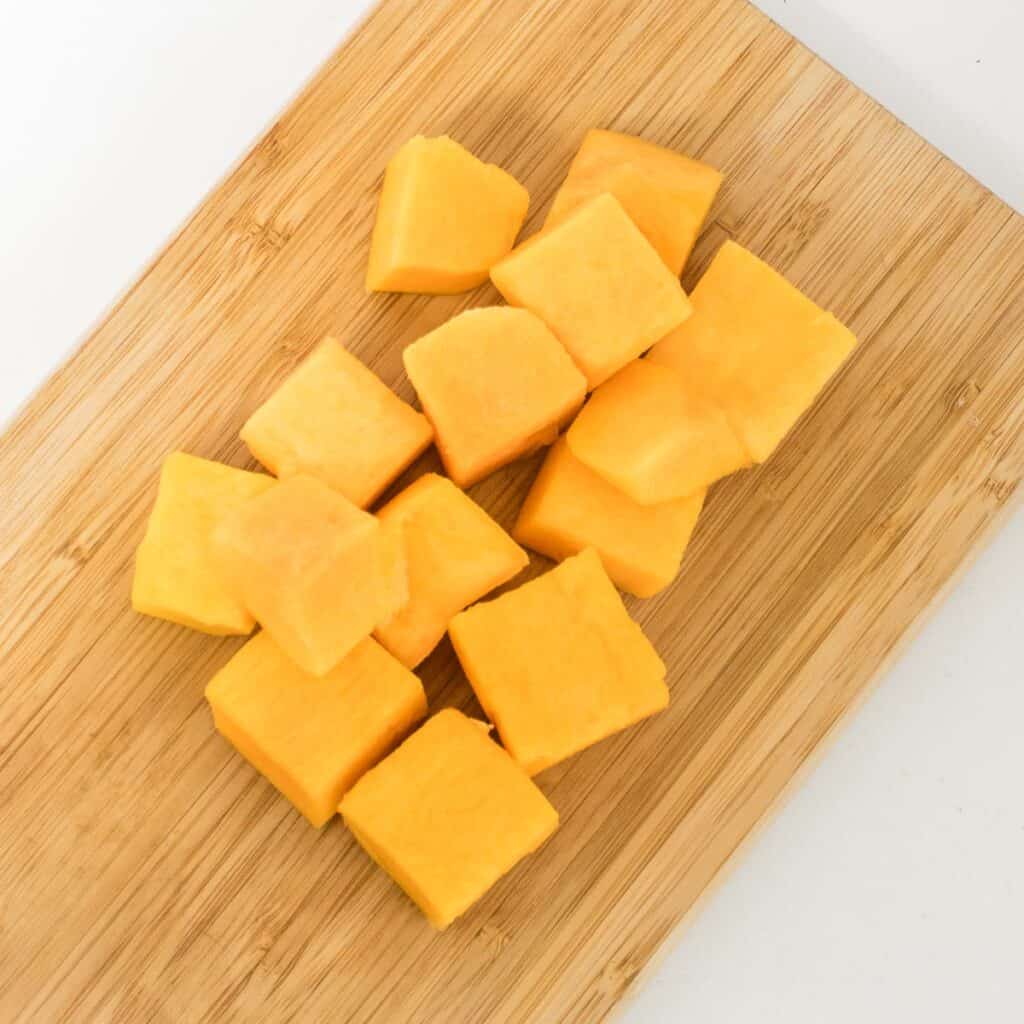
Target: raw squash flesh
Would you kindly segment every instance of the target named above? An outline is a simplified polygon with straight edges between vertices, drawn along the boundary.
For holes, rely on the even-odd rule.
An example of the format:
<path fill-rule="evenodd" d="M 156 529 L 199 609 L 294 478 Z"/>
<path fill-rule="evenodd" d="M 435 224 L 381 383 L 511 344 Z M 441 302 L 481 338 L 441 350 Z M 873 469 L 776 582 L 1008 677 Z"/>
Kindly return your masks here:
<path fill-rule="evenodd" d="M 436 434 L 437 445 L 450 477 L 461 487 L 469 486 L 503 465 L 555 440 L 562 425 L 574 416 L 586 394 L 586 382 L 551 331 L 533 313 L 507 307 L 490 307 L 465 311 L 405 348 L 403 356 L 406 370 Z"/>
<path fill-rule="evenodd" d="M 368 368 L 333 338 L 326 338 L 244 424 L 240 436 L 260 462 L 281 479 L 300 474 L 317 477 L 363 509 L 372 503 L 383 490 L 431 444 L 433 432 L 426 418 L 397 396 Z"/>
<path fill-rule="evenodd" d="M 701 382 L 693 377 L 684 378 L 671 369 L 638 359 L 597 390 L 567 432 L 568 446 L 576 458 L 636 502 L 648 506 L 697 495 L 719 479 L 751 463 L 722 409 L 703 396 Z"/>
<path fill-rule="evenodd" d="M 731 240 L 723 245 L 693 292 L 694 316 L 651 350 L 650 361 L 672 368 L 702 388 L 705 394 L 723 409 L 755 462 L 761 463 L 769 457 L 856 345 L 856 337 L 833 316 L 823 311 L 765 263 Z"/>
<path fill-rule="evenodd" d="M 244 606 L 223 586 L 210 559 L 209 538 L 219 521 L 251 498 L 263 493 L 275 485 L 275 479 L 176 451 L 164 458 L 157 497 L 143 541 L 138 548 L 131 599 L 135 610 L 215 635 L 249 634 L 256 623 Z"/>
<path fill-rule="evenodd" d="M 364 849 L 419 906 L 434 927 L 442 930 L 471 906 L 521 859 L 538 848 L 557 828 L 559 815 L 532 781 L 502 748 L 490 739 L 485 728 L 452 708 L 435 715 L 397 749 L 369 772 L 345 795 L 340 807 L 342 817 Z"/>
<path fill-rule="evenodd" d="M 667 706 L 669 698 L 664 665 L 638 624 L 631 619 L 595 551 L 589 548 L 549 572 L 493 600 L 474 606 L 454 617 L 448 630 L 456 652 L 484 711 L 494 723 L 508 752 L 532 775 Z"/>
<path fill-rule="evenodd" d="M 528 191 L 503 169 L 483 162 L 447 136 L 431 138 L 416 135 L 397 152 L 386 169 L 371 246 L 367 280 L 367 290 L 455 294 L 485 283 L 491 266 L 507 254 L 512 247 L 524 221 L 529 203 Z"/>
<path fill-rule="evenodd" d="M 324 676 L 377 627 L 390 619 L 407 600 L 404 552 L 373 516 L 361 510 L 321 482 L 310 477 L 298 476 L 289 478 L 221 520 L 213 534 L 211 548 L 223 582 L 297 665 L 315 676 Z"/>
<path fill-rule="evenodd" d="M 518 542 L 559 562 L 591 546 L 597 551 L 609 576 L 621 588 L 638 597 L 649 598 L 670 584 L 675 577 L 704 503 L 704 491 L 698 491 L 694 496 L 654 505 L 639 505 L 578 460 L 571 452 L 564 437 L 551 449 L 527 496 L 512 532 Z"/>
<path fill-rule="evenodd" d="M 604 192 L 578 207 L 560 223 L 527 241 L 491 270 L 492 281 L 510 304 L 530 310 L 547 323 L 586 377 L 591 390 L 690 317 L 690 303 L 675 277 L 614 196 Z"/>
<path fill-rule="evenodd" d="M 409 600 L 405 607 L 389 622 L 377 629 L 376 638 L 403 664 L 414 669 L 441 641 L 453 616 L 520 572 L 530 561 L 525 551 L 478 505 L 447 478 L 427 473 L 395 497 L 377 513 L 385 532 L 394 532 L 398 543 L 404 544 L 407 565 Z"/>
<path fill-rule="evenodd" d="M 334 815 L 342 795 L 426 715 L 426 698 L 419 680 L 371 638 L 363 639 L 323 678 L 308 674 L 288 658 L 265 631 L 246 643 L 205 688 L 218 730 L 318 829 Z"/>

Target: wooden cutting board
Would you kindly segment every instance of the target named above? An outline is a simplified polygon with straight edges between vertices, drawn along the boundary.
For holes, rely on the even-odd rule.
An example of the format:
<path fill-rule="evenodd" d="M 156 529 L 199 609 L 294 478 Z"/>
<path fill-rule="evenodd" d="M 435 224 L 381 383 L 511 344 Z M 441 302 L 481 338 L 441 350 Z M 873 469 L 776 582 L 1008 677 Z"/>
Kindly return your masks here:
<path fill-rule="evenodd" d="M 364 23 L 0 439 L 0 1020 L 47 1021 L 595 1022 L 607 1016 L 722 866 L 1005 512 L 1024 472 L 1024 221 L 742 0 L 504 3 L 388 0 Z M 689 287 L 726 236 L 750 246 L 855 329 L 862 348 L 769 464 L 717 486 L 677 584 L 653 601 L 630 603 L 670 666 L 671 710 L 539 777 L 563 817 L 560 832 L 445 935 L 436 935 L 337 822 L 317 834 L 213 732 L 203 685 L 237 647 L 129 612 L 132 561 L 165 451 L 176 448 L 249 466 L 236 432 L 245 417 L 326 331 L 338 334 L 404 395 L 412 397 L 399 360 L 404 345 L 461 308 L 495 301 L 490 288 L 454 298 L 364 295 L 362 282 L 380 174 L 389 154 L 411 134 L 447 132 L 525 181 L 534 196 L 529 228 L 536 228 L 584 130 L 595 124 L 638 133 L 722 167 L 727 183 L 685 282 Z M 538 459 L 500 471 L 472 493 L 510 525 Z M 447 644 L 422 670 L 432 703 L 474 706 Z"/>

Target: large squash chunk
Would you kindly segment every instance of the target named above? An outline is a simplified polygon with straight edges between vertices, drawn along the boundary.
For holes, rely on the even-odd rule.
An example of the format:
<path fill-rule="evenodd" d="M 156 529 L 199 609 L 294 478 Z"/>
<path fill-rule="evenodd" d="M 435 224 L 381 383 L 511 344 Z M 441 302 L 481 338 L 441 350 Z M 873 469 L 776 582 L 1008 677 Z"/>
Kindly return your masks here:
<path fill-rule="evenodd" d="M 833 316 L 822 310 L 761 260 L 736 243 L 726 242 L 693 292 L 694 317 L 652 349 L 651 361 L 675 369 L 704 390 L 726 413 L 756 463 L 767 459 L 855 347 L 857 338 Z"/>
<path fill-rule="evenodd" d="M 694 496 L 655 505 L 639 505 L 575 458 L 563 437 L 551 450 L 522 507 L 512 535 L 523 545 L 559 561 L 593 546 L 612 580 L 621 588 L 640 598 L 653 596 L 674 580 L 703 505 L 704 491 L 698 491 Z"/>
<path fill-rule="evenodd" d="M 592 390 L 690 316 L 691 306 L 675 275 L 666 266 L 614 196 L 605 192 L 580 206 L 558 224 L 527 241 L 491 270 L 492 281 L 510 304 L 531 310 L 548 324 L 586 377 Z"/>
<path fill-rule="evenodd" d="M 434 293 L 457 293 L 485 283 L 491 266 L 505 256 L 512 247 L 524 221 L 529 203 L 528 191 L 503 169 L 483 162 L 447 136 L 432 138 L 416 136 L 397 152 L 386 169 L 371 246 L 367 280 L 368 290 Z"/>
<path fill-rule="evenodd" d="M 721 478 L 751 463 L 723 410 L 703 396 L 700 380 L 682 377 L 673 370 L 638 359 L 597 390 L 567 432 L 568 445 L 575 457 L 638 504 L 653 505 L 696 495 Z"/>
<path fill-rule="evenodd" d="M 240 436 L 260 462 L 281 479 L 301 474 L 317 477 L 363 509 L 373 502 L 382 491 L 430 445 L 433 433 L 427 419 L 397 396 L 370 370 L 333 338 L 326 338 L 244 425 Z"/>
<path fill-rule="evenodd" d="M 460 487 L 467 487 L 501 466 L 555 439 L 561 426 L 575 415 L 585 396 L 587 383 L 545 323 L 529 312 L 507 307 L 491 307 L 466 311 L 414 342 L 403 352 L 406 370 L 436 433 L 438 447 L 449 475 Z"/>
<path fill-rule="evenodd" d="M 393 753 L 365 775 L 344 797 L 339 811 L 363 848 L 413 899 L 436 928 L 443 929 L 472 906 L 503 875 L 521 859 L 539 847 L 558 827 L 558 815 L 541 792 L 510 756 L 488 737 L 486 727 L 451 708 L 434 715 Z"/>
<path fill-rule="evenodd" d="M 215 635 L 248 634 L 255 625 L 254 619 L 236 597 L 223 585 L 210 559 L 209 538 L 216 525 L 243 503 L 273 487 L 277 481 L 265 475 L 249 472 L 179 452 L 168 455 L 163 464 L 157 498 L 137 554 L 131 601 L 135 610 Z"/>
<path fill-rule="evenodd" d="M 582 203 L 602 192 L 612 192 L 669 268 L 677 276 L 682 272 L 721 184 L 722 174 L 710 166 L 635 136 L 593 128 L 586 135 L 548 214 L 546 227 L 556 224 Z"/>
<path fill-rule="evenodd" d="M 336 492 L 311 477 L 296 476 L 282 482 L 221 520 L 212 537 L 212 551 L 224 582 L 276 642 L 305 671 L 320 677 L 329 672 L 363 639 L 395 613 L 407 600 L 404 553 L 373 516 L 360 510 Z"/>
<path fill-rule="evenodd" d="M 265 631 L 246 644 L 208 684 L 206 692 L 218 731 L 317 828 L 333 817 L 342 795 L 426 715 L 426 698 L 419 680 L 371 638 L 363 639 L 323 678 L 307 673 L 288 658 Z"/>
<path fill-rule="evenodd" d="M 485 712 L 495 724 L 507 750 L 532 775 L 667 706 L 669 698 L 664 665 L 639 626 L 629 616 L 597 553 L 589 548 L 540 577 L 489 602 L 480 603 L 454 617 L 448 629 L 457 655 Z"/>
<path fill-rule="evenodd" d="M 412 669 L 424 659 L 442 639 L 453 616 L 520 572 L 529 562 L 528 556 L 481 507 L 445 477 L 426 473 L 388 503 L 377 515 L 385 531 L 394 533 L 398 543 L 404 544 L 407 565 L 409 601 L 391 621 L 376 630 L 377 639 L 404 664 Z"/>

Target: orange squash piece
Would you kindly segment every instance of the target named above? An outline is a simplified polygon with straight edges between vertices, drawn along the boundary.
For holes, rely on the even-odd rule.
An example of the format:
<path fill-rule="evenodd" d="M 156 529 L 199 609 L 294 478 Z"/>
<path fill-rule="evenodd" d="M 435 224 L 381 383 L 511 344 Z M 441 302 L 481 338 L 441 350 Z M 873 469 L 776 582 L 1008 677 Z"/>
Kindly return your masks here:
<path fill-rule="evenodd" d="M 664 665 L 642 630 L 630 617 L 594 549 L 587 549 L 540 577 L 488 602 L 480 603 L 454 617 L 448 629 L 452 643 L 482 707 L 498 729 L 505 748 L 532 775 L 667 706 L 669 698 Z"/>
<path fill-rule="evenodd" d="M 414 342 L 404 352 L 405 367 L 436 434 L 437 445 L 449 475 L 460 487 L 468 487 L 501 466 L 541 446 L 552 443 L 562 425 L 578 411 L 586 392 L 586 382 L 544 322 L 527 311 L 505 307 L 491 307 L 466 311 Z"/>
<path fill-rule="evenodd" d="M 249 634 L 256 623 L 244 606 L 223 586 L 210 558 L 209 537 L 219 521 L 248 500 L 275 486 L 275 479 L 175 451 L 163 462 L 157 498 L 143 540 L 138 548 L 132 592 L 134 610 L 215 635 Z"/>
<path fill-rule="evenodd" d="M 506 752 L 490 739 L 485 728 L 452 708 L 435 714 L 394 752 L 366 774 L 345 796 L 339 809 L 347 825 L 372 859 L 416 902 L 433 926 L 442 930 L 464 913 L 521 859 L 538 848 L 557 828 L 559 816 L 538 788 Z"/>
<path fill-rule="evenodd" d="M 370 637 L 361 641 L 323 678 L 307 673 L 290 660 L 265 631 L 248 641 L 208 685 L 205 691 L 219 732 L 318 829 L 334 815 L 344 793 L 426 715 L 426 698 L 419 680 Z"/>
<path fill-rule="evenodd" d="M 614 195 L 675 276 L 682 272 L 722 182 L 722 174 L 712 167 L 635 136 L 593 128 L 585 136 L 548 214 L 545 227 L 555 225 L 582 203 L 604 191 Z"/>
<path fill-rule="evenodd" d="M 751 463 L 723 410 L 703 396 L 700 380 L 682 377 L 669 368 L 638 359 L 597 390 L 567 432 L 568 445 L 574 456 L 634 501 L 644 505 L 654 505 L 696 495 L 721 478 Z"/>
<path fill-rule="evenodd" d="M 767 459 L 855 347 L 857 338 L 833 316 L 822 310 L 760 259 L 731 240 L 723 245 L 693 292 L 694 317 L 651 350 L 651 361 L 674 369 L 696 384 L 724 410 L 756 463 Z"/>
<path fill-rule="evenodd" d="M 530 562 L 527 553 L 478 505 L 447 478 L 426 473 L 379 510 L 378 517 L 385 531 L 392 531 L 405 550 L 407 564 L 409 599 L 405 607 L 389 622 L 377 629 L 376 638 L 403 664 L 414 669 L 442 640 L 452 616 L 520 572 Z"/>
<path fill-rule="evenodd" d="M 690 316 L 690 304 L 678 281 L 614 196 L 604 192 L 580 206 L 558 224 L 520 246 L 490 271 L 494 284 L 510 304 L 531 310 L 547 323 L 586 377 L 592 390 Z"/>
<path fill-rule="evenodd" d="M 291 477 L 222 519 L 212 534 L 211 548 L 223 582 L 297 665 L 313 675 L 322 676 L 335 667 L 359 642 L 394 615 L 407 599 L 404 552 L 371 514 L 362 511 L 321 482 L 309 477 Z"/>
<path fill-rule="evenodd" d="M 372 503 L 383 490 L 431 444 L 433 432 L 425 417 L 399 398 L 368 368 L 333 338 L 326 338 L 245 423 L 240 436 L 260 462 L 281 479 L 301 474 L 317 477 L 363 509 Z"/>
<path fill-rule="evenodd" d="M 447 136 L 431 138 L 416 135 L 397 152 L 386 169 L 371 246 L 367 280 L 367 290 L 434 293 L 457 293 L 485 283 L 491 266 L 506 255 L 512 247 L 525 219 L 529 201 L 528 191 L 508 173 L 493 164 L 485 163 Z"/>
<path fill-rule="evenodd" d="M 564 437 L 551 449 L 522 507 L 512 533 L 516 541 L 559 562 L 592 546 L 597 551 L 609 576 L 621 588 L 638 597 L 647 599 L 666 587 L 674 580 L 703 506 L 704 492 L 699 490 L 694 496 L 655 505 L 639 505 L 578 460 L 571 452 Z"/>

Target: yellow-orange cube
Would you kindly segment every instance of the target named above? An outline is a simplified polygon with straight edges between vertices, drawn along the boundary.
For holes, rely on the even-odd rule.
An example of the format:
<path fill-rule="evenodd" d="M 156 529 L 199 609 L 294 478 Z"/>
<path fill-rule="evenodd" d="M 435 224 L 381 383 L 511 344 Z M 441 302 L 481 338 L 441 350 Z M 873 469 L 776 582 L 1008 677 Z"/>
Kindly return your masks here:
<path fill-rule="evenodd" d="M 451 708 L 434 715 L 395 751 L 367 773 L 347 794 L 339 807 L 344 820 L 367 853 L 401 886 L 437 929 L 443 929 L 475 903 L 521 859 L 538 848 L 558 827 L 558 815 L 538 788 L 505 751 L 489 738 L 485 727 Z"/>

